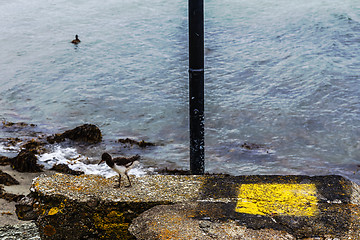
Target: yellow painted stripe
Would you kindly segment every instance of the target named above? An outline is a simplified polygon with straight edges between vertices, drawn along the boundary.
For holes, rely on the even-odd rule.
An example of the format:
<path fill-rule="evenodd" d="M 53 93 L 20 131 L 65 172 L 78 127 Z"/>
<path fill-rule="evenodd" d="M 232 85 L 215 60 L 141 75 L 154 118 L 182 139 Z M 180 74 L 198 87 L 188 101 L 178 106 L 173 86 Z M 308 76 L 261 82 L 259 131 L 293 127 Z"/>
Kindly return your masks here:
<path fill-rule="evenodd" d="M 242 184 L 239 189 L 238 200 L 235 211 L 241 213 L 264 215 L 271 215 L 275 214 L 280 215 L 305 216 L 314 216 L 318 211 L 317 207 L 316 186 L 313 184 Z"/>

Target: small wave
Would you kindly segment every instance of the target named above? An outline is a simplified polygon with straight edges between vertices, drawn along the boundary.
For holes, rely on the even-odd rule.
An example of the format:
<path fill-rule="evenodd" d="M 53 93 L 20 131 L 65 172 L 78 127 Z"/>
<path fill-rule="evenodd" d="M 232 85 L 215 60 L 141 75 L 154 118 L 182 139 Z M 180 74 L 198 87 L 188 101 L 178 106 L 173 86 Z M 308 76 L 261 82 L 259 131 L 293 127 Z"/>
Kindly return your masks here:
<path fill-rule="evenodd" d="M 64 164 L 68 165 L 70 169 L 78 171 L 83 171 L 85 174 L 100 175 L 108 178 L 117 175 L 117 173 L 113 171 L 105 164 L 100 165 L 91 163 L 89 162 L 94 162 L 94 159 L 89 159 L 89 158 L 78 153 L 76 149 L 69 147 L 63 148 L 59 146 L 56 146 L 53 151 L 49 153 L 45 153 L 38 156 L 38 164 L 43 165 L 45 169 L 51 169 L 54 165 L 59 164 Z M 131 175 L 141 176 L 147 174 L 140 164 L 133 169 L 130 170 L 129 173 Z"/>

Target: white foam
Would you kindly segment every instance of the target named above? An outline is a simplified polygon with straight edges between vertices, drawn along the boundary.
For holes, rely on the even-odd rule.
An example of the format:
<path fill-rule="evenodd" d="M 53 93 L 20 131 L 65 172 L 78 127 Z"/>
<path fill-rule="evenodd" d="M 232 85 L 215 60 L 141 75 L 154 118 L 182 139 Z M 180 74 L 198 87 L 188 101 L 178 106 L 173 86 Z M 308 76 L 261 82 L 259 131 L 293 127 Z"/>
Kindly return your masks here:
<path fill-rule="evenodd" d="M 43 154 L 38 156 L 38 164 L 43 165 L 45 169 L 50 169 L 56 164 L 64 164 L 68 165 L 70 169 L 79 171 L 83 171 L 86 174 L 99 175 L 107 177 L 112 177 L 118 174 L 105 164 L 87 164 L 84 162 L 93 162 L 89 159 L 87 157 L 83 156 L 77 152 L 75 148 L 62 148 L 58 145 L 52 152 Z M 139 164 L 129 171 L 129 175 L 133 175 L 140 176 L 147 174 L 146 173 Z"/>
<path fill-rule="evenodd" d="M 20 147 L 21 143 L 18 143 L 14 146 L 8 146 L 4 144 L 6 143 L 0 143 L 0 152 L 5 153 L 11 153 L 18 152 L 20 151 Z"/>

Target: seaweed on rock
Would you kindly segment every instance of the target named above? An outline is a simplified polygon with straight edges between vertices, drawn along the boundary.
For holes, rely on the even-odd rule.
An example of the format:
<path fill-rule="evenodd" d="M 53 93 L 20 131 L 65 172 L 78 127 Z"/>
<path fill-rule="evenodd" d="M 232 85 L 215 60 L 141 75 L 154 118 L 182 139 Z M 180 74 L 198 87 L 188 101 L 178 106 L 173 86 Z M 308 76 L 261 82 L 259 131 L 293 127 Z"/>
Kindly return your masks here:
<path fill-rule="evenodd" d="M 133 145 L 137 145 L 141 148 L 145 148 L 151 146 L 155 146 L 155 144 L 154 143 L 143 141 L 145 140 L 138 141 L 128 138 L 124 139 L 119 139 L 118 142 L 125 144 L 130 144 L 131 146 Z"/>
<path fill-rule="evenodd" d="M 84 174 L 84 172 L 82 171 L 78 171 L 70 169 L 68 165 L 64 164 L 57 164 L 55 165 L 50 169 L 55 171 L 58 172 L 72 175 L 76 175 L 76 176 Z"/>
<path fill-rule="evenodd" d="M 94 144 L 98 143 L 102 141 L 102 135 L 100 129 L 96 126 L 92 124 L 84 124 L 73 129 L 65 131 L 64 133 L 60 134 L 56 134 L 48 137 L 47 140 L 50 144 L 52 144 L 56 142 L 59 143 L 65 141 L 65 139 L 69 139 L 74 141 L 90 143 L 90 144 Z"/>
<path fill-rule="evenodd" d="M 20 172 L 40 172 L 42 171 L 41 166 L 37 164 L 37 158 L 35 155 L 39 153 L 35 150 L 30 150 L 24 149 L 20 151 L 20 152 L 17 156 L 11 159 L 11 167 L 16 170 Z"/>

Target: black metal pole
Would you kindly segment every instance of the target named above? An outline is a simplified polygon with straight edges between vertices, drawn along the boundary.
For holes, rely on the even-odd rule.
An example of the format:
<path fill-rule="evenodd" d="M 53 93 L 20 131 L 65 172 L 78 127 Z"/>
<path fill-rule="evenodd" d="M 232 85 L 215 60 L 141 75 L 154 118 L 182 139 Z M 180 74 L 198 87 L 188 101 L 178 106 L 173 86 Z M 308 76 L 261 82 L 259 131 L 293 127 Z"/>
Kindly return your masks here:
<path fill-rule="evenodd" d="M 190 127 L 190 169 L 192 174 L 200 175 L 204 173 L 204 9 L 203 0 L 189 0 L 188 10 L 189 26 L 189 93 Z"/>

